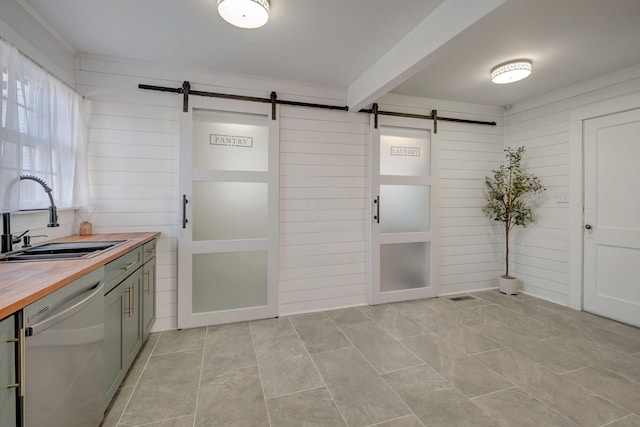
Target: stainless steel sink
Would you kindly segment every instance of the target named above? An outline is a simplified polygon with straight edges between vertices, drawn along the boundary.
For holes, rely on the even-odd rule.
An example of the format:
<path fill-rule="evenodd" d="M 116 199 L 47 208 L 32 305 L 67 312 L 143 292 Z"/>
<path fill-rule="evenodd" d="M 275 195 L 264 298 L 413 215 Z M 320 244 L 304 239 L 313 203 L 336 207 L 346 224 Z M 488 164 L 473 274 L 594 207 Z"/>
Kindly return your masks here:
<path fill-rule="evenodd" d="M 89 242 L 85 241 L 75 242 L 46 243 L 41 245 L 7 253 L 0 261 L 34 261 L 75 259 L 92 257 L 126 241 L 124 240 L 116 241 L 99 241 Z"/>

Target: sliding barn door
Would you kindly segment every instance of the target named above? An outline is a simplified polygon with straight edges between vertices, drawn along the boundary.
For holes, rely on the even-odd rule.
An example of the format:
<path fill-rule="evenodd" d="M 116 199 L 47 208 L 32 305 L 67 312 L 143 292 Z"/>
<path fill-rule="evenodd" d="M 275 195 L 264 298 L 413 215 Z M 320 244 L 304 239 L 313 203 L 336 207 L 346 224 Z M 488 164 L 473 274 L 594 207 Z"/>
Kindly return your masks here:
<path fill-rule="evenodd" d="M 180 168 L 180 223 L 178 289 L 178 328 L 184 328 L 272 317 L 277 315 L 278 240 L 279 232 L 279 122 L 271 118 L 271 105 L 258 104 L 236 101 L 190 97 L 190 111 L 181 115 Z"/>
<path fill-rule="evenodd" d="M 437 248 L 435 235 L 437 188 L 435 152 L 435 138 L 430 123 L 423 120 L 379 117 L 379 129 L 371 128 L 372 142 L 371 162 L 372 176 L 371 275 L 371 288 L 370 299 L 373 304 L 438 296 L 437 269 Z"/>

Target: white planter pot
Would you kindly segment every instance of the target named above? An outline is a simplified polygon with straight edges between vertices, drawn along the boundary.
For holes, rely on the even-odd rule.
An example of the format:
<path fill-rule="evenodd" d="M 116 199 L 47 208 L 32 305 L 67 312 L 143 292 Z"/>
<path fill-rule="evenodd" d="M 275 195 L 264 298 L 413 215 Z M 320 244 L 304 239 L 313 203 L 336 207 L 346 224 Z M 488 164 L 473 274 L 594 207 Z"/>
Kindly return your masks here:
<path fill-rule="evenodd" d="M 509 295 L 514 295 L 518 293 L 518 278 L 506 278 L 501 276 L 499 279 L 499 292 Z"/>

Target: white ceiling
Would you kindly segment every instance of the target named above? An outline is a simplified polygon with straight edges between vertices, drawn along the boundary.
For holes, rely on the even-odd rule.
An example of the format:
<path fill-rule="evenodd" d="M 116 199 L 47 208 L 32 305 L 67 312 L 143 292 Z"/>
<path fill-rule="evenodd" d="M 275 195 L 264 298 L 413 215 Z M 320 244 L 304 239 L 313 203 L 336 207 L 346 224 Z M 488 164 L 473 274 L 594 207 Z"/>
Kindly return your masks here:
<path fill-rule="evenodd" d="M 512 104 L 636 64 L 640 64 L 640 0 L 287 0 L 271 0 L 271 17 L 266 26 L 255 30 L 240 30 L 224 22 L 216 13 L 216 0 L 114 0 L 95 2 L 76 0 L 18 0 L 42 18 L 62 40 L 76 51 L 171 65 L 253 75 L 347 88 L 367 86 L 357 101 L 365 102 L 387 90 L 403 94 L 491 105 Z M 534 72 L 529 79 L 509 85 L 493 85 L 487 76 L 493 66 L 506 60 L 523 57 L 533 60 Z M 373 84 L 378 75 L 386 75 Z"/>
<path fill-rule="evenodd" d="M 640 63 L 640 0 L 509 0 L 436 51 L 433 65 L 396 88 L 395 93 L 425 96 L 434 98 L 501 106 L 513 104 Z M 533 73 L 529 78 L 512 84 L 496 85 L 489 81 L 490 70 L 497 64 L 516 58 L 527 58 L 533 60 Z"/>

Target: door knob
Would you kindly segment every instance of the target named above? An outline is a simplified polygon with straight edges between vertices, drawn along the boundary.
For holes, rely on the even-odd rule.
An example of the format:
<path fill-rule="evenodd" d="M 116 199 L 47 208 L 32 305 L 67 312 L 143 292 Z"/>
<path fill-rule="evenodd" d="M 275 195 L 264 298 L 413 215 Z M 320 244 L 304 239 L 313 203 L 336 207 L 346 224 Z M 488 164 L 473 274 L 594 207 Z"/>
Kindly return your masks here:
<path fill-rule="evenodd" d="M 590 224 L 586 224 L 585 227 L 585 229 L 589 230 L 593 228 L 592 227 Z"/>

